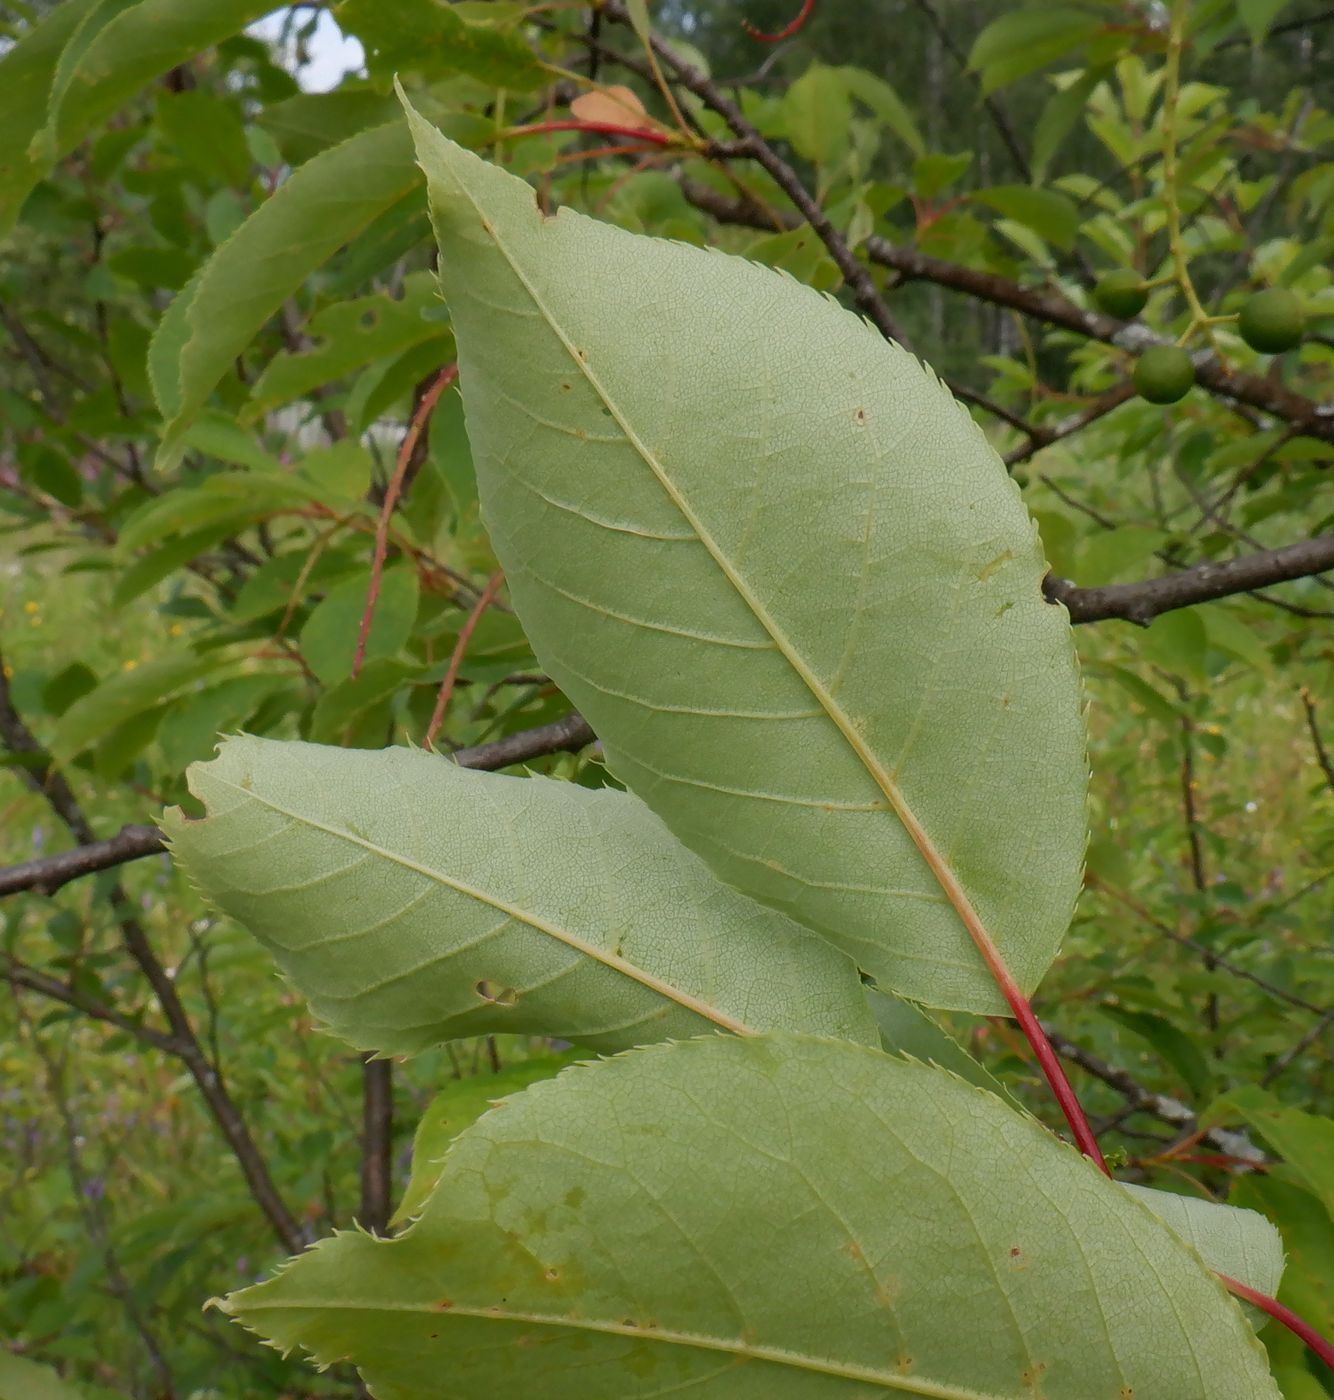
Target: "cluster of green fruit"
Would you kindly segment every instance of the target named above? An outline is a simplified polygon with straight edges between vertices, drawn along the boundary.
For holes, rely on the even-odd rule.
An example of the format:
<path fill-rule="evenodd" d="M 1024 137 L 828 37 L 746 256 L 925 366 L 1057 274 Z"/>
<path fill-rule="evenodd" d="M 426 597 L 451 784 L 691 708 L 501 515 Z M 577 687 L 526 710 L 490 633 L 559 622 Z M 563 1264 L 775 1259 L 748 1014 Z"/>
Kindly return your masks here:
<path fill-rule="evenodd" d="M 1291 349 L 1301 341 L 1305 329 L 1302 303 L 1291 291 L 1273 287 L 1249 297 L 1236 319 L 1238 331 L 1246 344 L 1260 353 L 1275 354 Z M 1158 345 L 1145 350 L 1137 360 L 1133 376 L 1134 387 L 1143 398 L 1156 405 L 1178 402 L 1195 383 L 1194 367 L 1187 351 L 1179 346 Z M 1108 273 L 1094 286 L 1094 300 L 1102 310 L 1123 320 L 1138 315 L 1147 302 L 1150 286 L 1134 270 L 1122 269 Z"/>

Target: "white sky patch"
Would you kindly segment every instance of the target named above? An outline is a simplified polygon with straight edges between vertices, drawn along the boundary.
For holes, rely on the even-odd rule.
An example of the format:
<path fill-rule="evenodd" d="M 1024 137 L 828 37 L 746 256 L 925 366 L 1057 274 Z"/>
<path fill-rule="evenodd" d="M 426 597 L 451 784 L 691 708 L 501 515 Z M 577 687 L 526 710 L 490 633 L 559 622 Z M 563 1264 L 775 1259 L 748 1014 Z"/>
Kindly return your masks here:
<path fill-rule="evenodd" d="M 307 43 L 310 62 L 293 72 L 303 89 L 313 92 L 327 91 L 337 86 L 347 71 L 358 73 L 364 72 L 364 54 L 360 41 L 342 34 L 331 14 L 325 12 L 320 15 L 316 33 Z M 287 10 L 276 13 L 250 27 L 249 33 L 276 43 L 281 37 Z M 294 62 L 294 54 L 285 55 L 289 68 Z"/>

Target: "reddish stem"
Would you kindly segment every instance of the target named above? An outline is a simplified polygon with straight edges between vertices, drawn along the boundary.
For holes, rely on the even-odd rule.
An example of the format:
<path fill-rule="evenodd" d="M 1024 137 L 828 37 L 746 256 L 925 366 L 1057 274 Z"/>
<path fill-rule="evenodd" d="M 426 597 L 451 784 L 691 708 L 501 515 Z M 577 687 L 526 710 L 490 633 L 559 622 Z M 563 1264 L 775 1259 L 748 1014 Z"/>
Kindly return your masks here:
<path fill-rule="evenodd" d="M 425 737 L 425 747 L 431 747 L 442 722 L 470 639 L 484 611 L 494 599 L 503 581 L 503 571 L 497 571 L 489 580 L 464 623 L 457 638 Z"/>
<path fill-rule="evenodd" d="M 387 487 L 375 536 L 373 558 L 367 600 L 361 619 L 351 672 L 353 678 L 357 677 L 362 667 L 375 608 L 379 595 L 388 542 L 389 527 L 411 456 L 426 423 L 442 393 L 457 378 L 458 366 L 456 362 L 442 369 L 423 395 L 413 415 L 400 447 L 394 470 Z"/>
<path fill-rule="evenodd" d="M 645 127 L 635 127 L 608 122 L 564 119 L 512 128 L 504 134 L 508 137 L 564 131 L 572 131 L 628 137 L 662 146 L 672 145 L 673 137 L 669 134 Z"/>
<path fill-rule="evenodd" d="M 801 8 L 796 17 L 781 30 L 775 33 L 766 33 L 744 19 L 740 22 L 750 37 L 765 43 L 775 43 L 783 41 L 798 32 L 808 19 L 814 8 L 814 0 L 804 0 Z"/>
<path fill-rule="evenodd" d="M 1227 1275 L 1219 1273 L 1217 1277 L 1236 1296 L 1260 1309 L 1294 1334 L 1332 1370 L 1334 1370 L 1334 1346 L 1308 1323 L 1291 1310 L 1273 1298 L 1257 1291 Z"/>
<path fill-rule="evenodd" d="M 1076 1145 L 1082 1154 L 1090 1159 L 1107 1177 L 1111 1175 L 1090 1124 L 1055 1051 L 1038 1021 L 1030 1003 L 1017 985 L 994 945 L 978 947 L 1027 1040 L 1071 1130 Z"/>

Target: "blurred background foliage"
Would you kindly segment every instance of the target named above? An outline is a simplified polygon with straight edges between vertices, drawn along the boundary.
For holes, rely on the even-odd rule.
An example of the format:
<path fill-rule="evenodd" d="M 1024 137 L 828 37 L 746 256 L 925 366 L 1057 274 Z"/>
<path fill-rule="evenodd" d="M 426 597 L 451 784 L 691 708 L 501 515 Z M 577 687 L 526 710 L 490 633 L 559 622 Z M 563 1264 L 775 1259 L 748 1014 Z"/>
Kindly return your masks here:
<path fill-rule="evenodd" d="M 626 83 L 669 130 L 674 117 L 619 6 L 529 6 L 504 0 L 354 0 L 281 9 L 234 0 L 65 0 L 0 8 L 0 647 L 10 705 L 0 783 L 0 861 L 11 866 L 74 844 L 60 813 L 26 779 L 59 771 L 99 837 L 184 799 L 183 769 L 234 730 L 363 747 L 422 742 L 450 658 L 462 657 L 439 745 L 480 745 L 566 714 L 503 599 L 458 643 L 495 563 L 480 523 L 460 401 L 447 389 L 410 454 L 364 668 L 351 674 L 382 502 L 409 424 L 453 353 L 419 184 L 375 133 L 396 118 L 392 73 L 449 133 L 531 176 L 541 195 L 641 231 L 742 252 L 858 306 L 831 251 L 767 173 L 743 159 L 572 131 L 536 131 L 593 82 Z M 1334 196 L 1331 17 L 1316 0 L 1195 0 L 1187 12 L 1171 171 L 1163 161 L 1171 15 L 1152 0 L 1019 5 L 990 0 L 824 1 L 781 43 L 760 43 L 741 22 L 777 33 L 794 18 L 791 0 L 661 0 L 653 27 L 716 83 L 799 176 L 918 352 L 966 399 L 1014 471 L 1056 574 L 1083 587 L 1128 582 L 1309 539 L 1331 530 Z M 209 913 L 159 854 L 0 905 L 0 1096 L 0 1353 L 50 1364 L 85 1396 L 354 1396 L 354 1384 L 283 1360 L 199 1305 L 269 1269 L 285 1252 L 181 1057 L 150 1042 L 163 1014 L 125 931 L 136 920 L 297 1227 L 310 1238 L 366 1218 L 366 1161 L 389 1163 L 394 1205 L 407 1187 L 412 1131 L 439 1090 L 475 1106 L 557 1063 L 550 1045 L 503 1039 L 446 1046 L 390 1077 L 323 1035 L 245 931 Z M 1282 1297 L 1328 1331 L 1334 1327 L 1331 872 L 1334 867 L 1334 580 L 1317 575 L 1161 615 L 1145 629 L 1115 618 L 1077 629 L 1092 730 L 1093 801 L 1086 896 L 1039 1006 L 1078 1065 L 1078 1085 L 1126 1177 L 1263 1209 L 1282 1229 L 1291 1259 Z M 1174 251 L 1207 313 L 1227 317 L 1259 288 L 1288 287 L 1303 303 L 1308 333 L 1299 348 L 1271 359 L 1247 347 L 1231 322 L 1195 326 Z M 1220 371 L 1166 410 L 1134 396 L 1127 379 L 1147 333 L 1188 342 Z M 957 1020 L 954 1029 L 1039 1112 L 1049 1112 L 1023 1043 L 1007 1024 Z M 1090 296 L 1096 277 L 1130 267 L 1154 284 L 1137 327 L 1107 321 Z M 1331 1393 L 1290 1338 L 1265 1333 L 1288 1400 Z M 594 752 L 539 757 L 532 766 L 590 784 L 609 781 Z M 730 138 L 718 113 L 678 83 L 674 99 L 708 139 Z M 326 71 L 342 35 L 361 42 L 367 61 L 340 79 Z M 217 332 L 223 362 L 200 368 L 191 331 Z M 180 450 L 157 458 L 164 421 L 176 417 Z M 30 1393 L 0 1370 L 2 1400 Z M 376 1092 L 393 1110 L 363 1123 Z M 1267 1160 L 1254 1172 L 1227 1145 Z"/>

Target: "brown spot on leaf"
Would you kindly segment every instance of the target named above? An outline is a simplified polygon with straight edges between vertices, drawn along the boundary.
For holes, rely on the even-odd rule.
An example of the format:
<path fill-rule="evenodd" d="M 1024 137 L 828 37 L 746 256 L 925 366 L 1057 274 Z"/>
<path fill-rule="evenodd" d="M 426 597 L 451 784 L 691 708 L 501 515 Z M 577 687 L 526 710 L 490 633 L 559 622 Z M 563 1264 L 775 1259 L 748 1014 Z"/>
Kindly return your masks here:
<path fill-rule="evenodd" d="M 437 1310 L 444 1311 L 450 1310 L 454 1305 L 454 1300 L 446 1298 L 439 1301 L 435 1306 Z"/>
<path fill-rule="evenodd" d="M 864 407 L 858 407 L 853 413 L 854 422 L 859 426 L 865 426 L 868 416 Z"/>

